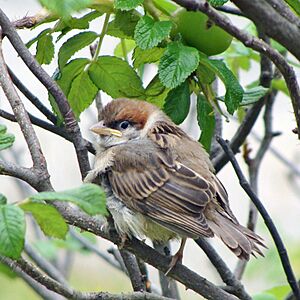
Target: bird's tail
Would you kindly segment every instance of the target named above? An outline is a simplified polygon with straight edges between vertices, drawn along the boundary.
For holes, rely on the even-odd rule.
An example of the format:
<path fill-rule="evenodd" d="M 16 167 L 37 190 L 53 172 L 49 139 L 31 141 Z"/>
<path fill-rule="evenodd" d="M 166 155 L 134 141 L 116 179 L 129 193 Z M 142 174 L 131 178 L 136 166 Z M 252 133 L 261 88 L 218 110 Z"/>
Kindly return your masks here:
<path fill-rule="evenodd" d="M 262 256 L 264 256 L 259 246 L 266 248 L 261 237 L 252 231 L 245 227 L 239 224 L 234 222 L 225 216 L 218 214 L 214 220 L 208 220 L 208 224 L 209 226 L 216 236 L 218 236 L 224 243 L 235 255 L 241 259 L 249 260 L 251 254 L 255 256 L 256 252 L 257 253 Z"/>

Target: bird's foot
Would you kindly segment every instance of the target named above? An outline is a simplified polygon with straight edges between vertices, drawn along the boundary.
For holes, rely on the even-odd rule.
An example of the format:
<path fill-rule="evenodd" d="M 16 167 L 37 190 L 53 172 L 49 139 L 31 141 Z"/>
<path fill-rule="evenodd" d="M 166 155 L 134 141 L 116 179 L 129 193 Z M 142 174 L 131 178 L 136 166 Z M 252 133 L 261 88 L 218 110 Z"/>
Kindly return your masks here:
<path fill-rule="evenodd" d="M 119 250 L 123 249 L 125 244 L 128 239 L 128 235 L 124 234 L 123 234 L 119 237 L 121 237 L 121 241 L 118 245 Z"/>
<path fill-rule="evenodd" d="M 178 263 L 182 263 L 182 260 L 183 256 L 182 252 L 178 251 L 173 257 L 172 255 L 171 263 L 170 261 L 169 267 L 165 274 L 167 276 L 170 272 L 177 264 Z"/>

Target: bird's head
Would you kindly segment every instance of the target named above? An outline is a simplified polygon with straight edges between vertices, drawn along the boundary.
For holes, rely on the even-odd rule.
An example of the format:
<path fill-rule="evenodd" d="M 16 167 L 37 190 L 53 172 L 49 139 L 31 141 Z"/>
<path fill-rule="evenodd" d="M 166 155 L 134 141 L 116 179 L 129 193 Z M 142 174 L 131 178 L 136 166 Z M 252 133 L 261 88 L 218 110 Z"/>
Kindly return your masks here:
<path fill-rule="evenodd" d="M 104 148 L 110 148 L 110 147 L 126 143 L 143 138 L 147 135 L 148 130 L 158 121 L 168 120 L 167 116 L 155 106 L 145 101 L 120 98 L 121 99 L 116 99 L 107 104 L 103 109 L 101 114 L 102 120 L 93 126 L 92 126 L 90 130 L 98 135 L 97 141 L 98 145 Z"/>

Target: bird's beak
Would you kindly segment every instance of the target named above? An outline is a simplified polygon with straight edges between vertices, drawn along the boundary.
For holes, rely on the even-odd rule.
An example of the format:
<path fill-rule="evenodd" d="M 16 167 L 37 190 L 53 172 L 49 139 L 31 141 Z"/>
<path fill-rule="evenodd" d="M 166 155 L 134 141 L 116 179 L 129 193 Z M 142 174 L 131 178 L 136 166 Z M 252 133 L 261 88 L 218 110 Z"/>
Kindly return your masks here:
<path fill-rule="evenodd" d="M 102 121 L 92 126 L 90 129 L 93 132 L 100 135 L 104 135 L 108 136 L 113 135 L 119 137 L 123 136 L 122 135 L 122 132 L 118 130 L 110 128 L 103 126 L 103 122 Z"/>

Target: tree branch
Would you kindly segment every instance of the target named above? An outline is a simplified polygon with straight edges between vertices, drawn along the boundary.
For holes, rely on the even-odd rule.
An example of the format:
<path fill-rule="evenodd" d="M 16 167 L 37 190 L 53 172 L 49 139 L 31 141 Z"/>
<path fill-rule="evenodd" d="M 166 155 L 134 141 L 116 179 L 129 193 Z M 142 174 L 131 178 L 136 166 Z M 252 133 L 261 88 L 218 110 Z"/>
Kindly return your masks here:
<path fill-rule="evenodd" d="M 300 300 L 300 291 L 292 269 L 286 249 L 280 236 L 270 216 L 260 200 L 253 191 L 250 186 L 243 174 L 235 158 L 234 154 L 227 143 L 222 138 L 218 137 L 218 141 L 222 147 L 225 153 L 227 154 L 239 180 L 241 186 L 250 198 L 260 213 L 263 218 L 266 225 L 273 239 L 275 244 L 282 263 L 283 268 L 287 278 L 288 282 L 290 285 L 297 300 Z"/>
<path fill-rule="evenodd" d="M 34 167 L 44 173 L 47 169 L 45 158 L 43 157 L 41 147 L 24 106 L 17 93 L 11 81 L 7 70 L 2 51 L 2 41 L 0 37 L 0 83 L 5 94 L 11 106 L 17 120 L 26 142 L 31 155 Z"/>
<path fill-rule="evenodd" d="M 236 279 L 235 275 L 232 273 L 226 264 L 218 254 L 216 251 L 209 243 L 206 239 L 202 238 L 200 238 L 194 241 L 200 246 L 205 253 L 218 272 L 224 283 L 229 286 L 232 287 L 231 292 L 235 295 L 240 299 L 247 300 L 252 300 L 251 296 L 247 293 L 244 287 L 240 281 Z"/>
<path fill-rule="evenodd" d="M 62 137 L 67 140 L 67 141 L 72 142 L 72 141 L 69 135 L 66 131 L 64 127 L 59 127 L 51 124 L 34 116 L 27 112 L 29 116 L 31 123 L 37 126 L 55 134 Z M 15 116 L 5 111 L 0 109 L 0 117 L 2 117 L 8 120 L 13 122 L 17 122 Z M 87 140 L 84 139 L 87 148 L 90 153 L 95 154 L 95 150 L 92 144 L 92 143 Z"/>
<path fill-rule="evenodd" d="M 14 27 L 2 10 L 0 8 L 0 24 L 2 28 L 3 33 L 7 36 L 13 46 L 24 62 L 27 66 L 53 96 L 63 116 L 65 121 L 66 129 L 72 140 L 75 148 L 81 173 L 83 178 L 85 177 L 90 168 L 86 146 L 82 138 L 79 126 L 77 122 L 74 114 L 63 92 L 57 84 L 38 63 L 26 47 L 17 33 Z"/>
<path fill-rule="evenodd" d="M 124 262 L 125 265 L 134 291 L 145 291 L 146 289 L 145 283 L 143 279 L 143 277 L 139 268 L 136 257 L 131 253 L 123 249 L 120 249 L 120 253 Z"/>
<path fill-rule="evenodd" d="M 136 300 L 140 299 L 155 300 L 170 300 L 170 298 L 167 298 L 146 292 L 142 292 L 123 294 L 97 293 L 87 293 L 74 290 L 65 286 L 54 280 L 48 276 L 42 273 L 33 265 L 22 258 L 16 261 L 6 257 L 0 256 L 0 261 L 2 262 L 18 273 L 23 272 L 28 275 L 36 281 L 40 283 L 48 289 L 57 293 L 69 299 L 80 300 Z"/>
<path fill-rule="evenodd" d="M 45 106 L 43 104 L 36 96 L 32 94 L 30 90 L 27 89 L 27 88 L 19 79 L 13 72 L 9 67 L 7 67 L 8 71 L 9 74 L 14 84 L 31 103 L 41 112 L 45 115 L 48 120 L 54 124 L 57 124 L 57 119 L 55 115 Z"/>
<path fill-rule="evenodd" d="M 298 129 L 298 137 L 300 140 L 300 91 L 296 75 L 292 67 L 288 64 L 283 56 L 276 50 L 275 50 L 262 40 L 253 36 L 233 25 L 230 20 L 213 8 L 206 2 L 193 0 L 173 0 L 178 4 L 190 10 L 194 11 L 199 10 L 206 14 L 214 23 L 222 28 L 243 43 L 247 47 L 251 48 L 267 56 L 276 66 L 283 76 L 287 85 L 291 98 L 294 112 Z M 245 5 L 254 6 L 255 10 L 254 11 L 255 15 L 259 15 L 258 11 L 256 7 L 259 3 L 263 3 L 266 1 L 257 0 L 249 2 L 248 0 L 233 0 L 237 5 L 241 2 L 245 3 Z M 291 39 L 288 43 L 295 45 L 295 39 Z M 299 35 L 299 39 L 296 41 L 300 41 L 300 32 L 297 27 L 297 35 Z M 289 30 L 285 27 L 281 27 L 285 33 Z M 298 44 L 297 48 L 300 53 L 300 47 Z M 276 19 L 273 14 L 271 19 Z"/>
<path fill-rule="evenodd" d="M 298 24 L 293 22 L 294 18 L 289 20 L 278 11 L 278 3 L 282 3 L 281 1 L 277 1 L 277 7 L 271 4 L 275 1 L 255 0 L 250 1 L 246 0 L 233 0 L 236 6 L 248 17 L 257 25 L 265 31 L 268 36 L 274 39 L 283 45 L 300 61 L 300 33 L 299 29 Z"/>

